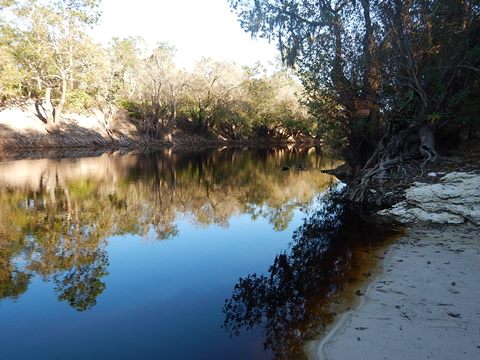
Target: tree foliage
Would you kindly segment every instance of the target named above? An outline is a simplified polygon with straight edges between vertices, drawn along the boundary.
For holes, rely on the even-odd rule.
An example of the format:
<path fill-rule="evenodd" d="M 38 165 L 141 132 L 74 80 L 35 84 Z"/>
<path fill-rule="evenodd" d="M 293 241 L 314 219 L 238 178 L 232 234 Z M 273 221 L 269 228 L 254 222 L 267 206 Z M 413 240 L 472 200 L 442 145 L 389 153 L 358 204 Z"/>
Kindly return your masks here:
<path fill-rule="evenodd" d="M 57 130 L 59 122 L 66 111 L 84 112 L 93 111 L 108 133 L 118 107 L 127 109 L 131 121 L 146 140 L 170 140 L 173 133 L 179 128 L 209 138 L 231 141 L 241 141 L 257 135 L 264 140 L 280 140 L 313 137 L 317 127 L 299 102 L 296 93 L 301 93 L 301 86 L 285 73 L 270 76 L 264 72 L 203 58 L 191 72 L 180 69 L 175 65 L 175 48 L 162 42 L 149 51 L 142 38 L 115 38 L 105 47 L 95 43 L 86 31 L 99 21 L 99 0 L 20 0 L 2 2 L 2 12 L 8 15 L 0 29 L 0 86 L 3 102 L 10 98 L 20 97 L 33 98 L 36 102 L 36 115 L 44 121 L 48 131 Z M 269 89 L 267 94 L 254 90 L 255 83 L 262 83 Z"/>
<path fill-rule="evenodd" d="M 314 115 L 322 118 L 320 129 L 324 136 L 343 145 L 345 156 L 353 163 L 365 164 L 382 136 L 390 137 L 412 125 L 418 130 L 423 124 L 432 127 L 439 137 L 445 137 L 467 126 L 478 129 L 478 122 L 472 112 L 479 112 L 478 103 L 472 103 L 479 90 L 479 48 L 480 6 L 477 1 L 459 0 L 455 1 L 435 0 L 386 1 L 368 0 L 357 1 L 341 0 L 310 1 L 306 0 L 230 0 L 230 4 L 239 17 L 240 23 L 245 30 L 255 35 L 275 40 L 286 63 L 296 68 L 306 88 L 306 99 Z"/>
<path fill-rule="evenodd" d="M 12 2 L 10 10 L 14 20 L 5 30 L 6 34 L 3 38 L 7 43 L 21 73 L 23 82 L 21 88 L 29 94 L 44 92 L 44 99 L 37 103 L 38 116 L 42 118 L 50 128 L 54 128 L 56 120 L 60 118 L 68 96 L 68 91 L 75 88 L 82 88 L 85 84 L 84 78 L 90 71 L 94 71 L 95 61 L 91 58 L 95 47 L 84 31 L 89 26 L 95 24 L 99 17 L 98 8 L 99 2 L 92 0 L 76 0 L 43 2 L 35 0 Z"/>

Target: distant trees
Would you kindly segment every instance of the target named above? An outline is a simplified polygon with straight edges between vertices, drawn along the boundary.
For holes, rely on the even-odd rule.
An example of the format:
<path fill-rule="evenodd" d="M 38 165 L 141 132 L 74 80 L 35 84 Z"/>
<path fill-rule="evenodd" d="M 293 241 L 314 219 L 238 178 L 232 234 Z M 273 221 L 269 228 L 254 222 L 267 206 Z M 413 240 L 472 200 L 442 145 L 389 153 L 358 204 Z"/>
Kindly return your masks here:
<path fill-rule="evenodd" d="M 136 100 L 140 106 L 141 112 L 140 124 L 143 132 L 157 139 L 163 136 L 168 136 L 172 131 L 176 120 L 179 92 L 183 86 L 179 72 L 176 68 L 173 59 L 175 50 L 166 44 L 161 44 L 142 62 L 138 76 L 139 87 L 137 93 L 137 97 L 131 98 Z"/>
<path fill-rule="evenodd" d="M 54 129 L 65 108 L 76 111 L 96 109 L 102 123 L 107 127 L 118 106 L 127 110 L 133 123 L 147 140 L 168 140 L 178 127 L 210 138 L 237 141 L 253 138 L 267 140 L 304 139 L 318 137 L 340 151 L 351 165 L 369 168 L 397 158 L 402 160 L 420 156 L 419 148 L 428 160 L 436 158 L 435 141 L 421 143 L 420 130 L 439 143 L 453 143 L 478 131 L 480 67 L 479 21 L 480 3 L 468 0 L 388 0 L 323 0 L 314 2 L 305 0 L 229 0 L 244 29 L 250 33 L 277 41 L 283 61 L 294 68 L 301 85 L 287 72 L 268 75 L 258 69 L 240 69 L 232 65 L 205 59 L 192 71 L 179 70 L 174 63 L 174 49 L 167 44 L 160 44 L 150 52 L 139 38 L 113 39 L 108 48 L 95 44 L 85 31 L 99 20 L 99 0 L 1 0 L 0 5 L 0 88 L 2 100 L 20 96 L 36 98 L 39 117 L 43 118 L 48 129 Z M 411 136 L 418 136 L 412 146 Z"/>
<path fill-rule="evenodd" d="M 226 124 L 231 123 L 231 131 L 235 129 L 235 121 L 240 119 L 235 112 L 235 100 L 238 100 L 241 95 L 239 88 L 242 82 L 242 78 L 243 74 L 237 68 L 231 64 L 220 63 L 209 59 L 204 59 L 199 62 L 191 75 L 187 84 L 187 96 L 184 108 L 184 112 L 191 121 L 195 131 L 199 133 L 205 133 L 212 129 L 217 129 L 225 135 L 232 137 L 236 136 L 228 130 Z"/>
<path fill-rule="evenodd" d="M 0 10 L 3 20 L 0 30 L 0 86 L 3 100 L 19 97 L 36 99 L 37 116 L 45 122 L 47 130 L 52 131 L 58 129 L 58 121 L 66 111 L 93 111 L 108 134 L 111 134 L 112 121 L 119 107 L 127 111 L 131 121 L 146 140 L 169 140 L 177 127 L 208 138 L 235 141 L 244 140 L 254 136 L 267 140 L 285 140 L 293 136 L 306 138 L 315 135 L 316 126 L 297 99 L 303 88 L 285 72 L 269 76 L 263 72 L 209 59 L 202 59 L 192 71 L 179 70 L 174 61 L 175 49 L 168 44 L 159 44 L 150 52 L 141 38 L 112 39 L 107 48 L 96 44 L 87 33 L 87 28 L 93 26 L 98 22 L 100 0 L 10 0 L 2 0 Z M 268 92 L 259 91 L 262 85 Z"/>
<path fill-rule="evenodd" d="M 259 139 L 284 141 L 291 137 L 312 139 L 315 134 L 317 126 L 297 97 L 304 89 L 286 72 L 279 72 L 269 76 L 254 69 L 240 68 L 234 64 L 218 62 L 207 58 L 202 59 L 192 71 L 178 70 L 173 61 L 174 49 L 163 43 L 149 55 L 143 58 L 138 54 L 137 68 L 129 73 L 129 83 L 124 83 L 125 89 L 118 92 L 124 95 L 120 102 L 129 112 L 131 117 L 143 133 L 154 139 L 168 139 L 174 129 L 181 128 L 193 134 L 229 141 L 241 141 L 255 137 Z"/>
<path fill-rule="evenodd" d="M 317 130 L 317 121 L 307 113 L 307 109 L 297 99 L 297 97 L 303 95 L 303 87 L 287 72 L 278 72 L 268 79 L 252 77 L 249 82 L 244 85 L 248 88 L 247 97 L 254 106 L 250 109 L 254 123 L 254 127 L 257 136 L 264 137 L 272 137 L 285 140 L 291 137 L 300 138 L 303 136 L 310 137 L 316 136 Z"/>

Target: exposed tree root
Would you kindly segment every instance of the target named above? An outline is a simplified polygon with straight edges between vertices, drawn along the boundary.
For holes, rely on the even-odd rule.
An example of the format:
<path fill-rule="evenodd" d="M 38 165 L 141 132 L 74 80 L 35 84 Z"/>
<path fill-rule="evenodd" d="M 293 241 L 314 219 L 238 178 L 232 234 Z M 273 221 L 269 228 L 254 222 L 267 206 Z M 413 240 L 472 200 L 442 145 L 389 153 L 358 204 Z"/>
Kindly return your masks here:
<path fill-rule="evenodd" d="M 401 161 L 401 157 L 397 156 L 396 158 L 383 161 L 377 164 L 374 168 L 370 169 L 365 173 L 358 179 L 359 183 L 353 184 L 353 188 L 348 196 L 350 201 L 357 202 L 364 202 L 365 193 L 372 178 L 380 174 L 386 174 L 387 170 L 395 165 L 399 164 Z"/>
<path fill-rule="evenodd" d="M 404 164 L 414 161 L 423 160 L 420 167 L 423 169 L 427 163 L 437 161 L 438 155 L 435 149 L 435 144 L 433 132 L 428 126 L 423 125 L 416 134 L 410 131 L 404 130 L 390 137 L 384 136 L 380 141 L 372 155 L 361 170 L 355 174 L 344 197 L 350 201 L 356 203 L 364 202 L 366 192 L 371 185 L 374 178 L 380 181 L 389 177 L 389 171 L 395 166 L 399 172 L 403 170 L 404 177 L 408 175 Z"/>

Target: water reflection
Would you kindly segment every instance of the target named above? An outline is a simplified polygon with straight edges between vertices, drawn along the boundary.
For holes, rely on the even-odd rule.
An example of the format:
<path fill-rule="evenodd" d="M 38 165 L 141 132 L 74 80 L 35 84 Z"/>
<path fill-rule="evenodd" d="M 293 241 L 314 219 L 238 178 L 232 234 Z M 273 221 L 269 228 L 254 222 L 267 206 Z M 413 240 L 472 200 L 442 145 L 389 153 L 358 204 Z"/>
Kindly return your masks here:
<path fill-rule="evenodd" d="M 149 154 L 130 154 L 121 156 L 114 153 L 89 158 L 22 160 L 0 162 L 0 298 L 16 299 L 26 292 L 32 276 L 40 276 L 51 283 L 59 301 L 65 302 L 80 312 L 92 308 L 106 287 L 104 279 L 109 270 L 108 238 L 115 235 L 134 234 L 157 240 L 169 240 L 179 236 L 177 222 L 178 216 L 184 216 L 197 226 L 203 227 L 213 224 L 227 227 L 231 216 L 248 213 L 252 219 L 260 217 L 266 218 L 275 230 L 284 230 L 291 220 L 294 209 L 308 204 L 317 193 L 332 183 L 332 177 L 311 170 L 334 166 L 313 149 L 293 149 L 247 151 L 225 150 L 186 153 L 160 152 Z M 292 170 L 282 171 L 286 167 Z"/>
<path fill-rule="evenodd" d="M 305 359 L 304 345 L 306 340 L 315 338 L 326 324 L 330 323 L 338 311 L 345 307 L 351 300 L 355 287 L 351 284 L 359 285 L 361 278 L 370 274 L 364 272 L 374 268 L 376 254 L 372 251 L 394 233 L 364 221 L 337 200 L 338 187 L 334 187 L 330 193 L 322 195 L 317 203 L 317 207 L 307 213 L 303 223 L 294 233 L 289 250 L 276 256 L 266 275 L 258 275 L 254 273 L 240 279 L 235 286 L 231 298 L 226 300 L 223 310 L 225 316 L 224 329 L 233 336 L 238 336 L 241 332 L 258 328 L 263 328 L 265 350 L 271 350 L 275 359 Z"/>

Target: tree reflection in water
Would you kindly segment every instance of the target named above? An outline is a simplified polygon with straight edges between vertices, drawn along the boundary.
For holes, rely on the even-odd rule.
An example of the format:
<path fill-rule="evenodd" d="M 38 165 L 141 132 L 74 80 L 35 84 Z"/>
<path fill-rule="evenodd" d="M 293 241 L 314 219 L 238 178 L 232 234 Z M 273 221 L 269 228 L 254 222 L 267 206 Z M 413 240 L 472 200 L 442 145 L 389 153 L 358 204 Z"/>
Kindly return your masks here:
<path fill-rule="evenodd" d="M 176 221 L 177 214 L 185 214 L 194 225 L 203 227 L 213 224 L 227 227 L 230 217 L 246 213 L 253 219 L 264 216 L 275 230 L 284 230 L 288 225 L 295 209 L 311 201 L 314 196 L 332 183 L 332 177 L 318 172 L 319 168 L 332 167 L 335 163 L 322 157 L 321 152 L 311 149 L 275 149 L 251 151 L 225 149 L 221 151 L 177 152 L 166 151 L 147 154 L 106 154 L 88 158 L 23 160 L 2 162 L 0 177 L 0 298 L 17 298 L 26 291 L 31 279 L 36 276 L 53 283 L 57 298 L 81 312 L 95 306 L 98 296 L 106 289 L 104 278 L 108 272 L 107 247 L 109 236 L 131 234 L 163 241 L 175 238 L 179 233 Z M 286 165 L 292 171 L 281 171 Z M 294 168 L 300 163 L 302 170 Z"/>
<path fill-rule="evenodd" d="M 346 291 L 350 283 L 358 279 L 365 267 L 362 263 L 362 253 L 378 245 L 393 233 L 364 221 L 338 200 L 338 189 L 332 189 L 330 193 L 323 195 L 316 209 L 308 213 L 302 225 L 294 232 L 289 251 L 277 255 L 266 275 L 252 274 L 240 279 L 235 287 L 231 298 L 226 300 L 223 310 L 225 315 L 224 328 L 232 336 L 238 336 L 242 330 L 247 331 L 257 327 L 264 327 L 264 348 L 273 352 L 275 359 L 302 359 L 306 357 L 303 347 L 306 341 L 315 338 L 345 304 Z"/>
<path fill-rule="evenodd" d="M 68 302 L 70 306 L 80 311 L 86 310 L 94 306 L 97 298 L 105 289 L 105 285 L 100 279 L 108 274 L 108 259 L 105 251 L 100 251 L 93 254 L 91 262 L 73 267 L 66 272 L 58 275 L 54 277 L 55 290 L 58 294 L 58 300 Z"/>

